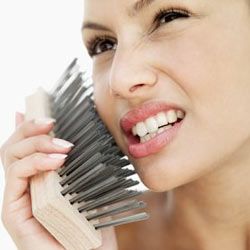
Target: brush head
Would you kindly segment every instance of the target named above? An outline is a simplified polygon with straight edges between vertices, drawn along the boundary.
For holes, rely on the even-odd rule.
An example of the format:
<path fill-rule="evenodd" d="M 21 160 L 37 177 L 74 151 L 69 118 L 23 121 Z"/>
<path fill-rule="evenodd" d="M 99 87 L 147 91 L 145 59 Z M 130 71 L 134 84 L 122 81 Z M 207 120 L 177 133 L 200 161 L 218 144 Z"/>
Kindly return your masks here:
<path fill-rule="evenodd" d="M 79 71 L 79 66 L 76 59 L 75 59 L 67 68 L 59 80 L 56 86 L 50 95 L 50 102 L 52 110 L 52 117 L 56 119 L 56 124 L 54 130 L 55 136 L 69 141 L 75 145 L 66 160 L 64 165 L 58 172 L 61 178 L 60 184 L 62 188 L 61 194 L 68 197 L 69 203 L 77 207 L 79 213 L 88 212 L 87 220 L 93 220 L 126 212 L 131 210 L 145 207 L 145 203 L 129 199 L 142 193 L 141 191 L 132 190 L 131 188 L 139 184 L 139 181 L 130 177 L 136 174 L 135 170 L 127 168 L 132 166 L 128 159 L 121 151 L 113 138 L 97 113 L 93 99 L 93 89 L 91 80 L 84 78 L 84 73 Z M 148 215 L 145 212 L 113 220 L 103 223 L 98 223 L 94 225 L 96 229 L 102 228 L 107 226 L 118 225 L 141 220 L 147 219 Z"/>

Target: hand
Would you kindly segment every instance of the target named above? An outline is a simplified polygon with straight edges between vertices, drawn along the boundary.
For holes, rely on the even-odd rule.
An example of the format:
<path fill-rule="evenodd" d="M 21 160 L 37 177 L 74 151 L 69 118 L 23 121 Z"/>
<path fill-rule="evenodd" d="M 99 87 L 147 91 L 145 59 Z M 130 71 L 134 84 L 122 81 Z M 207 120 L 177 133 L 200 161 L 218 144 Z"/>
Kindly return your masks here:
<path fill-rule="evenodd" d="M 48 134 L 53 129 L 53 121 L 46 120 L 37 122 L 33 121 L 24 121 L 23 114 L 17 113 L 16 118 L 16 130 L 8 140 L 4 144 L 1 148 L 1 158 L 5 172 L 5 186 L 2 213 L 2 221 L 19 250 L 33 250 L 35 245 L 35 250 L 64 250 L 63 246 L 59 244 L 56 240 L 32 215 L 31 200 L 29 189 L 29 178 L 43 171 L 55 170 L 62 166 L 67 153 L 70 151 L 72 145 L 65 141 L 51 138 Z M 103 245 L 97 250 L 117 250 L 116 238 L 113 228 L 109 228 L 102 230 L 103 240 Z"/>
<path fill-rule="evenodd" d="M 16 130 L 1 148 L 1 158 L 5 172 L 5 186 L 2 213 L 2 217 L 3 223 L 19 250 L 29 250 L 34 249 L 49 250 L 60 250 L 64 249 L 32 215 L 30 194 L 29 191 L 29 178 L 38 173 L 44 171 L 55 170 L 63 164 L 65 156 L 70 150 L 70 144 L 66 144 L 67 147 L 62 147 L 57 144 L 63 141 L 54 140 L 47 134 L 53 129 L 53 122 L 48 120 L 43 122 L 41 121 L 37 124 L 31 121 L 25 122 L 22 114 L 16 114 Z"/>

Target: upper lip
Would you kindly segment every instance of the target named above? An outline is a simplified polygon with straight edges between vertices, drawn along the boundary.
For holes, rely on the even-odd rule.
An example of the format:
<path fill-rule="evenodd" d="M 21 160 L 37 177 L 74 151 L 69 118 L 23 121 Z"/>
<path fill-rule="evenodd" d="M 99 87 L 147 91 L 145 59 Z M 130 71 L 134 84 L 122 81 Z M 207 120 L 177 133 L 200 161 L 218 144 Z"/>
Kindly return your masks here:
<path fill-rule="evenodd" d="M 143 121 L 148 118 L 148 117 L 153 116 L 162 111 L 167 111 L 172 109 L 177 110 L 182 110 L 181 108 L 174 104 L 170 104 L 165 102 L 155 101 L 153 102 L 145 103 L 140 106 L 133 109 L 126 113 L 120 120 L 120 126 L 123 130 L 125 133 L 129 133 L 132 129 L 133 126 L 137 123 Z"/>

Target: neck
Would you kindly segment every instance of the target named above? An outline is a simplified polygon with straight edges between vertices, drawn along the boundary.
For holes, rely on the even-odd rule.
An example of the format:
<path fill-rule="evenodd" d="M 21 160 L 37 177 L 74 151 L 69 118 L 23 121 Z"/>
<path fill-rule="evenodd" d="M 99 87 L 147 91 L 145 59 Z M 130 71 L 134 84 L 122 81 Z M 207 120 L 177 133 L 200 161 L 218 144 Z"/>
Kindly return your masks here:
<path fill-rule="evenodd" d="M 198 244 L 198 249 L 250 249 L 246 247 L 247 241 L 250 236 L 250 190 L 249 186 L 250 174 L 250 161 L 241 162 L 241 158 L 236 157 L 232 163 L 216 168 L 219 169 L 198 180 L 175 189 L 169 193 L 171 200 L 167 209 L 169 221 L 168 222 L 171 226 L 171 230 L 178 234 L 182 234 L 191 239 Z M 221 243 L 224 242 L 229 245 L 222 246 Z M 217 242 L 219 246 L 214 245 Z"/>

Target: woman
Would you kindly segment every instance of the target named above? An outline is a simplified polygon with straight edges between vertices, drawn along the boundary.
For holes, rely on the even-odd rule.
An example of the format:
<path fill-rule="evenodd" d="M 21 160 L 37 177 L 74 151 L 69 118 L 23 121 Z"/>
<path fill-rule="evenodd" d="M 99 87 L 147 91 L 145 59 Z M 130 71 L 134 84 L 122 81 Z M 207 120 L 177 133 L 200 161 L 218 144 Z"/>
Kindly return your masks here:
<path fill-rule="evenodd" d="M 99 113 L 124 153 L 128 155 L 144 183 L 150 190 L 161 193 L 147 195 L 151 216 L 150 221 L 129 225 L 129 230 L 118 228 L 117 235 L 119 249 L 182 250 L 222 250 L 243 250 L 250 249 L 250 190 L 248 186 L 250 175 L 250 38 L 250 4 L 248 0 L 209 0 L 202 1 L 194 0 L 180 1 L 146 0 L 142 1 L 128 0 L 85 0 L 85 10 L 83 31 L 83 39 L 93 60 L 94 97 Z M 53 128 L 53 121 L 24 122 L 22 117 L 19 113 L 16 120 L 19 125 L 14 133 L 2 148 L 1 153 L 6 172 L 6 186 L 2 217 L 7 229 L 19 248 L 23 250 L 33 249 L 34 244 L 42 249 L 63 249 L 60 245 L 48 234 L 32 216 L 28 188 L 28 178 L 38 172 L 57 168 L 62 165 L 65 157 L 72 146 L 66 142 L 52 140 L 46 134 Z M 110 230 L 104 232 L 105 241 L 101 249 L 117 249 L 114 233 Z M 158 131 L 159 123 L 167 120 L 171 124 Z"/>

